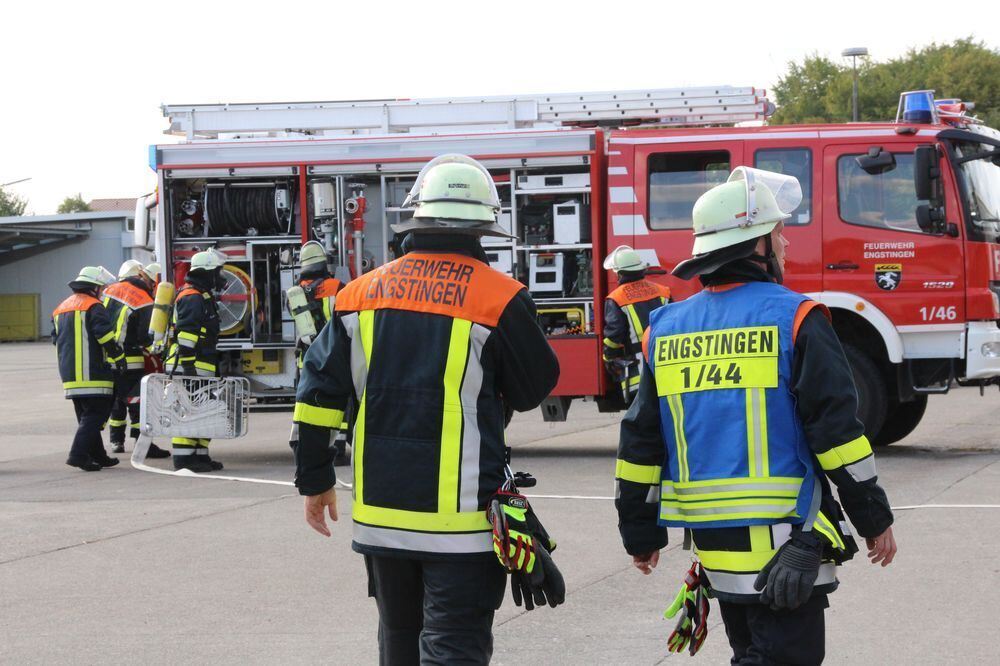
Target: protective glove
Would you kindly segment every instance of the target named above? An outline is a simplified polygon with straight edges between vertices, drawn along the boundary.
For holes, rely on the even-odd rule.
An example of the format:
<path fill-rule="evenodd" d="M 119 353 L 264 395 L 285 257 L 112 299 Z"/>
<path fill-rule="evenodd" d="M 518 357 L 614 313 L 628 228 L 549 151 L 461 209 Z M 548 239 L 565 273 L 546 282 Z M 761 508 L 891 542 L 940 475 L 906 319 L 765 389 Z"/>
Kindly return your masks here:
<path fill-rule="evenodd" d="M 817 536 L 812 532 L 795 531 L 790 539 L 779 548 L 775 555 L 760 572 L 754 584 L 754 589 L 761 592 L 760 601 L 775 610 L 784 609 L 795 609 L 810 599 L 821 562 L 822 544 Z"/>
<path fill-rule="evenodd" d="M 539 544 L 535 552 L 536 556 L 536 565 L 531 573 L 516 571 L 511 574 L 511 589 L 513 600 L 518 607 L 522 606 L 522 601 L 526 610 L 531 611 L 536 605 L 541 606 L 547 604 L 553 608 L 565 602 L 565 591 L 566 593 L 564 578 L 552 559 L 548 551 Z"/>
<path fill-rule="evenodd" d="M 668 638 L 668 648 L 669 652 L 682 653 L 689 645 L 692 656 L 699 650 L 707 635 L 708 600 L 701 582 L 700 563 L 694 562 L 688 571 L 679 591 L 664 613 L 665 619 L 673 619 L 680 611 L 680 616 L 672 632 Z"/>
<path fill-rule="evenodd" d="M 120 356 L 114 360 L 115 370 L 120 373 L 124 373 L 128 370 L 128 365 L 126 360 L 124 356 Z"/>
<path fill-rule="evenodd" d="M 494 551 L 500 562 L 508 572 L 523 572 L 529 574 L 534 571 L 537 559 L 536 554 L 537 547 L 528 522 L 529 505 L 526 497 L 516 492 L 500 490 L 490 500 L 487 510 L 487 518 L 491 524 Z"/>
<path fill-rule="evenodd" d="M 710 610 L 707 591 L 704 586 L 699 586 L 694 604 L 695 604 L 696 614 L 693 624 L 689 652 L 693 657 L 700 649 L 708 635 L 708 627 L 707 622 Z"/>

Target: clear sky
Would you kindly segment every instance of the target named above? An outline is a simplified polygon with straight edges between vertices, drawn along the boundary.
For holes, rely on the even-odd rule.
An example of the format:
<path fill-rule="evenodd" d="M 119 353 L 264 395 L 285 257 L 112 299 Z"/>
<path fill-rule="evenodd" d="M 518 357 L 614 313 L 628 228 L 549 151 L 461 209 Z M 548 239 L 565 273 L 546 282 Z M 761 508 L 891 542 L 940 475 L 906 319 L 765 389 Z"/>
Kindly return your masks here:
<path fill-rule="evenodd" d="M 588 2 L 506 1 L 306 2 L 300 0 L 76 2 L 6 2 L 0 32 L 0 183 L 31 177 L 30 182 L 10 188 L 29 199 L 29 213 L 52 213 L 64 196 L 81 192 L 85 199 L 134 196 L 151 190 L 155 181 L 146 165 L 148 144 L 169 142 L 159 104 L 259 101 L 300 101 L 363 98 L 459 96 L 720 85 L 770 87 L 792 62 L 813 52 L 838 58 L 843 47 L 866 46 L 878 61 L 899 56 L 909 48 L 970 35 L 1000 47 L 1000 1 L 972 0 L 951 4 L 935 2 L 828 1 L 721 2 Z"/>

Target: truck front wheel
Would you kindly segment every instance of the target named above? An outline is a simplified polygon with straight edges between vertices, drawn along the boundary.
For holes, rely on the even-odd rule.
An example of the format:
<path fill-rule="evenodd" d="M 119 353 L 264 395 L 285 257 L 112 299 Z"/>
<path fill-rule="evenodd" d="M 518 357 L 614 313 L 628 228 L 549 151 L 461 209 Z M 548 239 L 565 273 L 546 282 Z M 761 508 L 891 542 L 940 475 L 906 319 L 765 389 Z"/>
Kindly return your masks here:
<path fill-rule="evenodd" d="M 900 403 L 893 401 L 883 426 L 871 443 L 877 446 L 885 446 L 901 440 L 907 436 L 918 426 L 926 410 L 928 395 L 917 395 L 913 400 Z"/>
<path fill-rule="evenodd" d="M 865 435 L 873 442 L 878 436 L 885 422 L 887 413 L 887 385 L 878 367 L 870 357 L 859 349 L 849 344 L 844 344 L 844 351 L 852 370 L 859 400 L 857 417 L 865 427 Z"/>

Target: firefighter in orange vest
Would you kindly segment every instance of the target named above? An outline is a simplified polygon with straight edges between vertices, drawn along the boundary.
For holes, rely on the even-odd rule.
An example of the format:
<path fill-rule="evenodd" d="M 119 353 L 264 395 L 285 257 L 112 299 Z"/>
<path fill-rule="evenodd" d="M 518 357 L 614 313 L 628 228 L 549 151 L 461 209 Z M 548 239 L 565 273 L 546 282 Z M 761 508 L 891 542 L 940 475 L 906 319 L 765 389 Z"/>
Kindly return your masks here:
<path fill-rule="evenodd" d="M 306 306 L 312 317 L 317 335 L 331 318 L 335 309 L 336 295 L 344 287 L 341 281 L 330 275 L 328 267 L 328 256 L 322 245 L 316 241 L 309 241 L 302 246 L 300 253 L 300 277 L 299 284 L 306 297 Z M 335 442 L 336 452 L 335 466 L 349 465 L 350 457 L 347 447 L 349 432 L 349 409 L 345 414 L 345 420 L 337 431 Z M 302 360 L 313 340 L 300 335 L 296 351 L 298 369 L 302 368 Z"/>
<path fill-rule="evenodd" d="M 66 398 L 72 400 L 78 421 L 78 426 L 66 464 L 87 471 L 95 471 L 118 464 L 119 460 L 109 456 L 104 448 L 101 431 L 110 413 L 113 399 L 115 370 L 123 371 L 125 367 L 124 353 L 116 341 L 113 324 L 99 299 L 101 290 L 115 279 L 104 267 L 87 266 L 68 284 L 74 293 L 60 304 L 53 313 L 53 343 L 57 349 L 59 369 Z"/>
<path fill-rule="evenodd" d="M 213 249 L 194 253 L 184 284 L 176 296 L 173 313 L 173 343 L 168 354 L 167 373 L 181 371 L 184 376 L 218 377 L 218 353 L 217 346 L 220 328 L 220 320 L 214 292 L 222 286 L 221 271 L 226 259 L 225 254 Z M 210 458 L 208 451 L 209 438 L 173 437 L 171 445 L 175 469 L 187 469 L 199 473 L 222 470 L 223 464 Z"/>
<path fill-rule="evenodd" d="M 508 408 L 520 411 L 536 408 L 558 382 L 558 361 L 537 322 L 534 305 L 524 285 L 492 269 L 480 242 L 480 235 L 508 236 L 495 221 L 500 204 L 492 178 L 482 166 L 464 155 L 444 155 L 432 161 L 421 172 L 404 205 L 415 205 L 414 218 L 392 228 L 405 235 L 403 256 L 355 279 L 338 294 L 335 313 L 305 356 L 297 394 L 292 438 L 297 467 L 295 485 L 304 497 L 307 524 L 329 537 L 325 514 L 338 519 L 331 437 L 350 401 L 357 401 L 353 463 L 353 549 L 365 556 L 370 588 L 378 606 L 380 664 L 450 663 L 487 664 L 492 656 L 492 620 L 503 599 L 506 575 L 494 551 L 493 528 L 485 510 L 505 480 L 504 424 Z M 562 603 L 566 589 L 541 537 L 524 534 L 519 552 L 532 555 L 511 578 L 515 602 L 526 587 L 532 595 L 523 602 Z"/>
<path fill-rule="evenodd" d="M 646 279 L 646 272 L 649 266 L 632 247 L 623 245 L 616 248 L 605 260 L 603 265 L 606 270 L 614 270 L 618 276 L 619 286 L 609 294 L 605 302 L 604 324 L 603 359 L 610 375 L 620 382 L 626 405 L 630 404 L 638 389 L 642 356 L 641 339 L 648 324 L 650 312 L 671 300 L 669 288 Z"/>
<path fill-rule="evenodd" d="M 125 351 L 126 370 L 115 376 L 115 396 L 109 421 L 110 443 L 114 453 L 124 453 L 126 424 L 131 420 L 130 436 L 133 441 L 139 437 L 140 397 L 141 380 L 146 373 L 146 354 L 151 341 L 148 330 L 153 307 L 153 291 L 160 266 L 154 263 L 146 267 L 136 260 L 126 260 L 119 269 L 118 281 L 103 289 L 103 304 L 114 325 L 116 341 Z M 153 458 L 168 458 L 170 453 L 151 443 L 146 457 Z"/>

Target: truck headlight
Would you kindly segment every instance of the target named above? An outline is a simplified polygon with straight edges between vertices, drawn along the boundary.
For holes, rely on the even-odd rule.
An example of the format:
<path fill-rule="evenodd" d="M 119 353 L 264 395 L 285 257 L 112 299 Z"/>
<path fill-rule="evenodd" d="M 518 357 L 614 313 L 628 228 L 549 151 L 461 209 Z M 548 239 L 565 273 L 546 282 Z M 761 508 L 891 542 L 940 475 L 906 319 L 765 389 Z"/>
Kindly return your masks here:
<path fill-rule="evenodd" d="M 986 342 L 981 347 L 981 352 L 984 357 L 989 358 L 995 358 L 1000 357 L 1000 342 Z"/>

